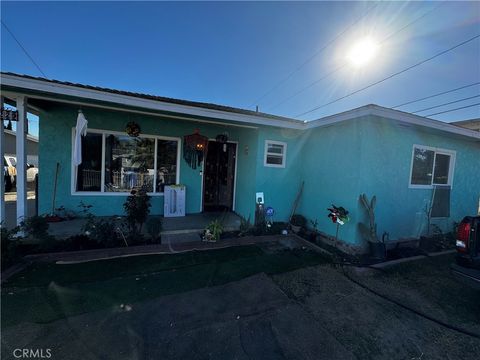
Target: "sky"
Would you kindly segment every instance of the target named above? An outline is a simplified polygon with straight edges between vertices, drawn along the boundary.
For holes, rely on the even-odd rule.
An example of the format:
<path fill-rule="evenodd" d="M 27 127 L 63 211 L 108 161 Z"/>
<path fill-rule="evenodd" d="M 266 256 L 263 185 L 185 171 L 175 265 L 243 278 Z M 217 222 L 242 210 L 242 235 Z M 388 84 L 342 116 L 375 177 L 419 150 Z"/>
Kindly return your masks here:
<path fill-rule="evenodd" d="M 480 37 L 400 74 L 395 74 L 480 34 L 480 2 L 144 2 L 13 2 L 1 1 L 1 19 L 48 78 L 182 99 L 213 103 L 254 110 L 257 105 L 260 111 L 309 121 L 371 103 L 389 107 L 480 82 Z M 435 113 L 480 103 L 480 84 L 400 107 L 404 111 L 413 112 L 433 107 L 417 114 L 426 116 Z M 36 76 L 43 76 L 2 24 L 1 31 L 1 70 Z M 353 46 L 367 36 L 377 43 L 377 51 L 371 61 L 360 68 L 355 67 L 346 59 Z M 456 121 L 480 117 L 480 105 L 430 117 L 443 121 Z M 38 132 L 37 118 L 32 117 L 30 127 L 32 133 Z M 366 89 L 360 89 L 391 76 L 395 76 Z M 436 106 L 459 100 L 451 105 Z"/>

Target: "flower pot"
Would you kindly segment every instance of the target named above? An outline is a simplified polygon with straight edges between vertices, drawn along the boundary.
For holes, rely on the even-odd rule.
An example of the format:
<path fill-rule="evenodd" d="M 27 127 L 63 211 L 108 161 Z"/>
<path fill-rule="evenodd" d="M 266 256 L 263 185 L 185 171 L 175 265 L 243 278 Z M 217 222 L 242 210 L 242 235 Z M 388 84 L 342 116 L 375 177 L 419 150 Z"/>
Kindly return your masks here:
<path fill-rule="evenodd" d="M 291 228 L 294 233 L 297 234 L 300 232 L 301 228 L 301 226 L 291 225 Z"/>
<path fill-rule="evenodd" d="M 386 254 L 385 248 L 385 244 L 380 242 L 371 242 L 369 243 L 370 249 L 370 254 L 372 258 L 379 260 L 385 260 Z"/>

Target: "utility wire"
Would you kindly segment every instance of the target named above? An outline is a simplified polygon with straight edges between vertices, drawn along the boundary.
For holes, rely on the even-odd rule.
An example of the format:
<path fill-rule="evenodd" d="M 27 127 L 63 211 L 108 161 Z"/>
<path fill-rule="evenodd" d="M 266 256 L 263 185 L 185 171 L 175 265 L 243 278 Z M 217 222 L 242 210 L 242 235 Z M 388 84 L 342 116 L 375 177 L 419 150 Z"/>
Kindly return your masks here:
<path fill-rule="evenodd" d="M 401 107 L 405 105 L 406 105 L 418 102 L 424 100 L 428 99 L 442 95 L 453 92 L 470 87 L 480 84 L 480 82 L 475 82 L 475 83 L 467 85 L 453 89 L 442 92 L 435 94 L 422 98 L 404 103 L 391 107 L 393 109 Z"/>
<path fill-rule="evenodd" d="M 480 97 L 480 95 L 477 95 L 473 96 L 457 100 L 434 106 L 426 108 L 412 112 L 410 113 L 414 114 L 428 110 L 429 110 L 440 107 L 456 103 L 467 100 L 475 98 Z"/>
<path fill-rule="evenodd" d="M 1 23 L 12 37 L 20 47 L 26 55 L 36 67 L 42 75 L 46 78 L 47 78 L 47 76 L 42 70 L 25 48 L 15 36 L 13 33 L 3 21 L 2 19 L 1 22 Z"/>
<path fill-rule="evenodd" d="M 271 88 L 251 104 L 250 106 L 257 104 L 273 91 L 275 90 L 286 82 L 297 72 L 321 53 L 349 30 L 361 20 L 369 14 L 377 5 L 377 3 L 371 7 L 362 15 L 345 29 L 312 55 L 300 65 L 292 71 L 285 77 L 277 83 Z"/>
<path fill-rule="evenodd" d="M 479 34 L 452 47 L 436 54 L 428 58 L 406 68 L 402 70 L 388 76 L 387 77 L 359 89 L 341 97 L 307 111 L 295 116 L 294 118 L 297 118 L 327 106 L 342 100 L 365 90 L 381 83 L 401 74 L 421 65 L 438 57 L 447 53 L 476 39 L 480 37 L 480 34 Z"/>
<path fill-rule="evenodd" d="M 347 61 L 341 65 L 337 67 L 328 73 L 324 76 L 314 81 L 305 87 L 296 92 L 288 97 L 284 99 L 275 105 L 267 108 L 268 112 L 275 108 L 281 105 L 302 93 L 310 88 L 334 74 L 348 65 Z M 412 25 L 436 10 L 447 1 L 442 1 L 440 4 L 408 23 L 401 28 L 393 32 L 382 40 L 379 45 L 381 45 L 392 37 L 396 35 L 408 27 Z"/>
<path fill-rule="evenodd" d="M 436 115 L 452 112 L 463 109 L 469 108 L 475 106 L 480 105 L 480 103 L 475 103 L 470 105 L 461 107 L 448 110 L 440 112 L 427 115 L 424 117 L 430 117 Z"/>

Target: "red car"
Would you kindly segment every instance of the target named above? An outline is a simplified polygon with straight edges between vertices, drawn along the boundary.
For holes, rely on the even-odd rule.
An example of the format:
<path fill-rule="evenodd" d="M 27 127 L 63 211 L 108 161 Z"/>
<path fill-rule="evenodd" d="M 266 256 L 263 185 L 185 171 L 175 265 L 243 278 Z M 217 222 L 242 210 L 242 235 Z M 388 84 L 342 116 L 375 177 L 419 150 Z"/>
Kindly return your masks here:
<path fill-rule="evenodd" d="M 455 263 L 451 265 L 451 270 L 454 276 L 458 278 L 459 280 L 476 288 L 480 289 L 480 216 L 466 216 L 459 225 L 458 228 L 456 243 L 457 254 Z"/>

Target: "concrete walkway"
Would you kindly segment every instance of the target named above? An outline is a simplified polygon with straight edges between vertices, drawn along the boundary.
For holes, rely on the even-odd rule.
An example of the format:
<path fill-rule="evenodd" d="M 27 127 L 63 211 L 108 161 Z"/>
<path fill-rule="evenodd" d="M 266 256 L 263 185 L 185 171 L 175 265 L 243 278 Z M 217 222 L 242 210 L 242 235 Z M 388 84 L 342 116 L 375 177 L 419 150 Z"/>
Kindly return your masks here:
<path fill-rule="evenodd" d="M 355 359 L 352 353 L 319 322 L 312 319 L 311 315 L 290 299 L 263 273 L 239 281 L 220 286 L 201 289 L 162 297 L 141 303 L 125 304 L 120 294 L 115 308 L 85 314 L 44 324 L 24 323 L 2 330 L 2 358 L 10 359 L 15 348 L 51 349 L 51 359 L 192 359 L 240 359 L 316 359 Z M 58 297 L 62 297 L 64 291 L 72 293 L 74 289 L 60 288 Z"/>

